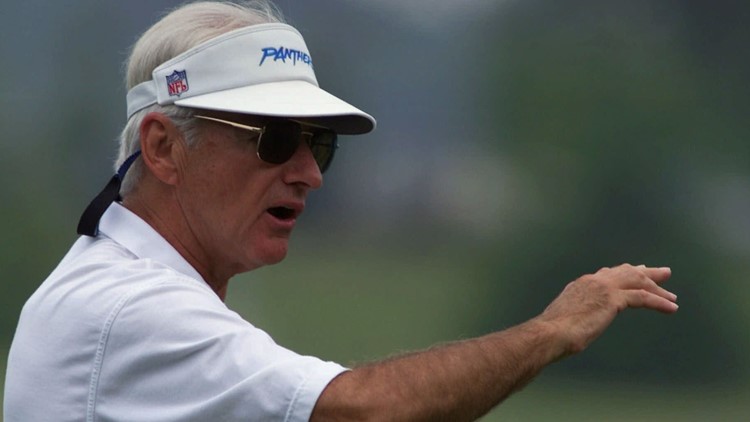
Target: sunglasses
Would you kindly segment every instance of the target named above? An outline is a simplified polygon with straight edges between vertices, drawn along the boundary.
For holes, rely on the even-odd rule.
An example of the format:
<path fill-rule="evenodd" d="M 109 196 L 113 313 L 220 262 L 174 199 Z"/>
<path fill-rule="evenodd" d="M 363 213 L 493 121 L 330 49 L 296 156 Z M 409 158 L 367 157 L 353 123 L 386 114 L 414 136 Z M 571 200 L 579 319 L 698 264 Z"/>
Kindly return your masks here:
<path fill-rule="evenodd" d="M 314 131 L 303 131 L 301 123 L 291 120 L 275 120 L 267 123 L 262 127 L 250 126 L 231 121 L 203 115 L 194 115 L 197 118 L 223 124 L 258 134 L 257 145 L 257 155 L 262 161 L 273 164 L 281 164 L 287 162 L 294 154 L 299 146 L 302 139 L 307 143 L 321 172 L 325 172 L 330 165 L 338 145 L 336 133 L 327 129 L 318 129 Z"/>

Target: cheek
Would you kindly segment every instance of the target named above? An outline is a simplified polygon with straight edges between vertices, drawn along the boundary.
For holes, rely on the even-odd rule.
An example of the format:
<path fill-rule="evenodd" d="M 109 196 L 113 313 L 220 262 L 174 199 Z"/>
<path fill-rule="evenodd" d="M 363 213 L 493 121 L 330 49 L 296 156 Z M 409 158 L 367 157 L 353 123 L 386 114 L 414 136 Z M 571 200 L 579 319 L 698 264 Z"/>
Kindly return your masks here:
<path fill-rule="evenodd" d="M 243 168 L 223 168 L 216 171 L 217 180 L 214 186 L 206 186 L 207 191 L 204 197 L 213 202 L 213 205 L 204 204 L 214 210 L 213 218 L 231 232 L 226 234 L 231 237 L 238 236 L 246 239 L 250 238 L 250 242 L 262 242 L 264 238 L 272 234 L 267 232 L 268 228 L 264 223 L 264 216 L 268 207 L 271 187 L 270 183 L 253 172 Z"/>
<path fill-rule="evenodd" d="M 196 191 L 204 201 L 210 198 L 221 203 L 231 203 L 233 199 L 237 199 L 247 188 L 247 181 L 252 178 L 248 168 L 241 156 L 212 148 L 206 148 L 201 157 L 196 157 L 196 161 L 186 170 L 186 185 L 195 187 Z"/>
<path fill-rule="evenodd" d="M 225 242 L 228 235 L 241 229 L 244 223 L 240 203 L 246 200 L 246 195 L 242 193 L 243 185 L 237 176 L 237 172 L 231 164 L 219 165 L 216 160 L 206 161 L 202 163 L 197 163 L 186 170 L 185 175 L 181 203 L 184 211 L 190 215 L 191 225 L 196 230 L 202 231 L 205 236 L 221 238 Z"/>

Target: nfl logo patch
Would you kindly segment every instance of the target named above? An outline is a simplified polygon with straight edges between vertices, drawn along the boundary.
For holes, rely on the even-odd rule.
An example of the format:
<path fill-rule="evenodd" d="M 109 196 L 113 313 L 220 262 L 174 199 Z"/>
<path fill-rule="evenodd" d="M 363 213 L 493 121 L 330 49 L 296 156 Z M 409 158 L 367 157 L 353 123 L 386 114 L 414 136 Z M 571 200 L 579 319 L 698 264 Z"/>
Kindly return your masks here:
<path fill-rule="evenodd" d="M 175 70 L 171 75 L 166 76 L 168 90 L 169 96 L 178 96 L 178 97 L 189 89 L 187 78 L 185 70 L 180 71 Z"/>

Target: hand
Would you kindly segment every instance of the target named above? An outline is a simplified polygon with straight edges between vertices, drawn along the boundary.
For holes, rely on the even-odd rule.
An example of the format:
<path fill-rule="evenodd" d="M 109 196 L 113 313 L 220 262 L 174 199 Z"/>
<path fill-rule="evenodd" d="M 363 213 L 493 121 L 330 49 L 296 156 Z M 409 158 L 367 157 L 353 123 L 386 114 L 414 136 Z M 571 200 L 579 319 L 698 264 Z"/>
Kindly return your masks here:
<path fill-rule="evenodd" d="M 537 319 L 553 326 L 557 329 L 563 341 L 564 355 L 581 352 L 608 327 L 618 313 L 628 308 L 644 308 L 656 310 L 665 313 L 675 313 L 678 308 L 676 295 L 658 286 L 670 278 L 671 270 L 665 267 L 657 268 L 624 264 L 613 268 L 602 268 L 594 274 L 585 275 L 568 284 L 561 294 L 553 301 Z"/>

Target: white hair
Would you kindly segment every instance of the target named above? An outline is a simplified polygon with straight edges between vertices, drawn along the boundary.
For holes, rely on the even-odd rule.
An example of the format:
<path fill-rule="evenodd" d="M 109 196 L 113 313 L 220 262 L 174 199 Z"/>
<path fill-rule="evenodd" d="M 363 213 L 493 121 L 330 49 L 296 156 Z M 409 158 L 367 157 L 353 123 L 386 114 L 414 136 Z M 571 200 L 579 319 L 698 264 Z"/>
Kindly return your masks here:
<path fill-rule="evenodd" d="M 133 47 L 126 65 L 126 87 L 128 91 L 140 83 L 150 80 L 154 69 L 163 63 L 201 43 L 233 30 L 262 23 L 284 22 L 281 12 L 270 0 L 253 0 L 240 2 L 215 2 L 205 1 L 189 3 L 171 11 L 144 33 Z M 161 106 L 157 104 L 145 108 L 132 115 L 121 132 L 118 156 L 114 164 L 115 170 L 131 155 L 140 149 L 140 126 L 143 119 L 149 112 L 159 112 L 170 118 L 182 133 L 188 145 L 194 145 L 197 136 L 192 109 L 171 105 Z M 131 191 L 139 181 L 143 171 L 142 160 L 136 160 L 122 182 L 121 193 L 123 197 Z"/>

